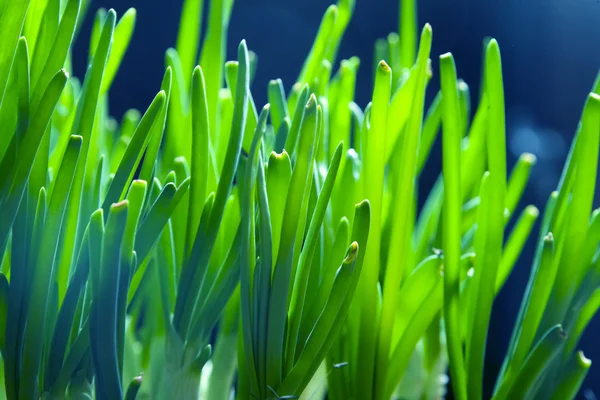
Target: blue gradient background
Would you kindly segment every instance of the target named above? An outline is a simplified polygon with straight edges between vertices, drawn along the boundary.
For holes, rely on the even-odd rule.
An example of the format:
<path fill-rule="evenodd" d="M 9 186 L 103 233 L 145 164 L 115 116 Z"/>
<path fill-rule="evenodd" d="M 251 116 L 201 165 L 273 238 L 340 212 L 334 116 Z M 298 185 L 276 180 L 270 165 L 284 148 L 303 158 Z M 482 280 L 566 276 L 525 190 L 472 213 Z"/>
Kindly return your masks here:
<path fill-rule="evenodd" d="M 490 35 L 499 41 L 502 51 L 506 97 L 509 161 L 511 168 L 520 153 L 528 151 L 538 155 L 538 162 L 521 205 L 533 204 L 541 209 L 556 184 L 585 99 L 600 65 L 600 0 L 420 0 L 419 5 L 419 27 L 426 22 L 432 23 L 434 34 L 432 56 L 434 74 L 438 71 L 437 57 L 448 50 L 454 53 L 459 74 L 471 87 L 472 104 L 476 106 L 483 38 Z M 288 88 L 294 81 L 316 34 L 322 14 L 333 0 L 238 0 L 234 6 L 228 44 L 228 57 L 233 60 L 237 43 L 244 38 L 259 57 L 258 69 L 252 90 L 258 106 L 266 102 L 266 86 L 269 79 L 281 78 Z M 137 26 L 129 49 L 110 95 L 111 114 L 119 119 L 128 108 L 145 109 L 158 89 L 164 69 L 164 51 L 175 43 L 182 0 L 93 0 L 74 52 L 75 74 L 81 77 L 84 73 L 93 12 L 100 7 L 114 7 L 120 16 L 130 7 L 135 7 L 138 13 Z M 363 108 L 370 99 L 374 41 L 398 29 L 398 0 L 357 0 L 356 10 L 338 54 L 344 58 L 357 55 L 362 62 L 357 83 L 356 101 Z M 485 374 L 489 391 L 505 351 L 529 273 L 534 241 L 530 240 L 525 252 L 495 304 L 488 342 L 487 364 Z M 441 165 L 440 147 L 437 143 L 421 182 L 423 197 L 438 175 Z M 597 320 L 592 322 L 581 346 L 588 357 L 600 361 L 600 348 L 595 339 L 600 327 Z M 593 365 L 584 388 L 600 391 L 600 367 Z M 430 99 L 439 88 L 438 80 L 434 78 L 428 92 Z M 589 391 L 585 398 L 595 398 Z"/>

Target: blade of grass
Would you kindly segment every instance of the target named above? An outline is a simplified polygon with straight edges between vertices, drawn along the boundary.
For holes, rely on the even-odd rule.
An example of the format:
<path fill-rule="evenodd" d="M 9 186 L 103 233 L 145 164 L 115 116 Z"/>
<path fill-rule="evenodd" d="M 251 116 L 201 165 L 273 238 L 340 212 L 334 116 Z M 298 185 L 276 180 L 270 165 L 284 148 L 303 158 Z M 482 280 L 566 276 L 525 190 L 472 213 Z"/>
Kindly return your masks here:
<path fill-rule="evenodd" d="M 491 40 L 487 48 L 485 76 L 489 104 L 490 126 L 487 138 L 488 160 L 490 173 L 489 180 L 489 192 L 488 231 L 485 241 L 485 250 L 481 255 L 484 259 L 479 269 L 481 276 L 479 282 L 479 289 L 476 302 L 476 312 L 474 316 L 473 331 L 470 341 L 470 352 L 467 364 L 468 390 L 469 398 L 480 399 L 482 394 L 484 357 L 489 323 L 495 291 L 494 291 L 498 267 L 502 253 L 504 222 L 504 214 L 506 191 L 506 163 L 504 101 L 500 52 L 498 44 L 495 40 Z"/>
<path fill-rule="evenodd" d="M 465 367 L 462 349 L 462 341 L 460 331 L 459 289 L 461 273 L 460 268 L 461 246 L 461 215 L 462 211 L 461 190 L 461 177 L 460 160 L 462 132 L 460 130 L 459 109 L 460 105 L 457 87 L 457 79 L 455 63 L 452 55 L 448 53 L 440 57 L 441 81 L 443 97 L 443 152 L 444 200 L 443 219 L 444 285 L 444 318 L 449 357 L 450 373 L 453 384 L 453 392 L 458 399 L 467 399 Z"/>
<path fill-rule="evenodd" d="M 28 305 L 27 329 L 25 332 L 22 374 L 20 382 L 19 395 L 25 398 L 33 398 L 38 389 L 38 383 L 37 379 L 43 348 L 43 333 L 46 328 L 46 307 L 51 284 L 56 272 L 55 270 L 57 251 L 56 245 L 62 228 L 66 207 L 63 196 L 68 195 L 72 187 L 74 172 L 77 166 L 83 139 L 79 136 L 71 136 L 66 154 L 57 177 L 56 188 L 49 203 L 47 218 L 40 244 L 40 253 L 37 258 L 36 266 L 33 272 L 32 292 L 33 294 Z"/>
<path fill-rule="evenodd" d="M 571 400 L 576 398 L 591 366 L 592 362 L 584 356 L 583 352 L 578 351 L 569 361 L 566 367 L 566 373 L 561 378 L 561 380 L 558 384 L 553 394 L 552 400 L 564 400 L 568 399 Z"/>
<path fill-rule="evenodd" d="M 393 317 L 395 313 L 398 291 L 404 272 L 403 268 L 413 268 L 410 264 L 412 219 L 411 207 L 405 206 L 395 212 L 393 218 L 393 225 L 391 235 L 391 243 L 394 243 L 388 256 L 383 287 L 383 295 L 377 354 L 377 379 L 375 389 L 375 397 L 380 398 L 379 390 L 384 390 L 387 377 L 391 343 L 391 333 L 393 329 Z M 415 194 L 416 162 L 422 127 L 424 100 L 425 102 L 426 70 L 431 47 L 432 33 L 430 25 L 426 24 L 422 31 L 417 64 L 415 89 L 413 98 L 411 115 L 407 123 L 407 129 L 404 136 L 401 157 L 401 169 L 397 189 L 397 193 L 408 201 L 412 201 Z"/>
<path fill-rule="evenodd" d="M 203 204 L 207 195 L 207 184 L 209 172 L 209 149 L 210 131 L 205 81 L 204 76 L 200 67 L 196 67 L 193 72 L 192 83 L 192 148 L 190 194 L 186 242 L 186 256 L 189 256 L 191 249 L 199 223 L 201 214 L 201 209 L 199 206 Z M 189 0 L 186 4 L 193 4 Z"/>
<path fill-rule="evenodd" d="M 385 62 L 381 62 L 378 67 L 372 101 L 373 105 L 370 118 L 370 128 L 365 145 L 366 149 L 363 159 L 361 178 L 363 182 L 363 196 L 368 196 L 371 207 L 371 219 L 370 224 L 371 236 L 365 250 L 366 263 L 369 267 L 362 273 L 359 294 L 361 299 L 360 314 L 360 343 L 358 351 L 358 376 L 362 379 L 356 386 L 359 391 L 356 395 L 361 398 L 368 398 L 372 397 L 376 350 L 378 318 L 378 301 L 377 288 L 380 266 L 380 240 L 382 221 L 382 202 L 384 182 L 384 169 L 385 161 L 382 155 L 385 151 L 386 143 L 386 126 L 391 89 L 391 70 Z"/>

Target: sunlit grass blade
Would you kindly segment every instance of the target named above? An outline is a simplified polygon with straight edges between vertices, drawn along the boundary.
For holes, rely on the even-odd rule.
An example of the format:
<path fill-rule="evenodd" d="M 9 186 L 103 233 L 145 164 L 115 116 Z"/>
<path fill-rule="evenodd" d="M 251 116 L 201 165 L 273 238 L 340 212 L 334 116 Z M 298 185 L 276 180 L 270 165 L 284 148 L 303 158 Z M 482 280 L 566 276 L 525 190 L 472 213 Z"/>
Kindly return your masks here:
<path fill-rule="evenodd" d="M 326 11 L 322 19 L 320 27 L 312 47 L 305 61 L 297 81 L 299 83 L 310 85 L 312 90 L 316 90 L 316 87 L 313 86 L 318 75 L 322 62 L 327 56 L 327 50 L 332 40 L 332 36 L 338 15 L 338 10 L 336 6 L 332 5 Z"/>
<path fill-rule="evenodd" d="M 165 104 L 166 95 L 164 91 L 160 91 L 156 96 L 138 126 L 132 137 L 114 177 L 111 182 L 104 200 L 103 207 L 106 213 L 111 204 L 121 201 L 124 197 L 126 191 L 141 160 L 149 140 L 149 135 L 154 125 L 161 122 L 157 118 Z"/>
<path fill-rule="evenodd" d="M 467 366 L 468 388 L 469 398 L 480 399 L 482 394 L 484 357 L 487 338 L 487 328 L 489 323 L 495 291 L 494 291 L 503 243 L 505 196 L 506 198 L 506 152 L 505 137 L 504 96 L 500 55 L 500 50 L 497 42 L 493 39 L 488 45 L 486 54 L 485 81 L 489 104 L 490 126 L 487 137 L 488 161 L 490 174 L 488 179 L 489 183 L 489 192 L 488 229 L 485 241 L 485 249 L 480 255 L 483 259 L 475 273 L 480 273 L 478 294 L 476 298 L 476 309 L 473 322 L 473 332 L 471 336 Z"/>
<path fill-rule="evenodd" d="M 527 241 L 531 234 L 533 227 L 539 216 L 539 212 L 537 208 L 530 205 L 524 209 L 517 221 L 505 244 L 496 280 L 496 294 L 500 291 L 504 285 L 517 261 Z"/>
<path fill-rule="evenodd" d="M 310 266 L 309 262 L 313 256 L 318 238 L 318 231 L 321 227 L 336 179 L 340 165 L 343 146 L 341 142 L 337 147 L 331 162 L 313 214 L 310 222 L 308 231 L 304 240 L 304 247 L 300 257 L 292 291 L 292 298 L 288 315 L 289 320 L 288 331 L 288 344 L 286 357 L 288 362 L 285 368 L 291 368 L 291 364 L 296 360 L 296 356 L 299 346 L 297 342 L 303 313 L 306 313 L 305 304 L 308 287 L 308 283 L 310 271 Z"/>
<path fill-rule="evenodd" d="M 239 70 L 233 122 L 231 128 L 231 133 L 224 164 L 217 190 L 214 205 L 206 231 L 201 232 L 201 225 L 194 242 L 190 258 L 182 271 L 173 321 L 174 325 L 181 336 L 185 337 L 196 301 L 197 290 L 202 280 L 218 231 L 218 227 L 222 219 L 226 201 L 229 196 L 236 168 L 239 160 L 245 124 L 248 111 L 248 93 L 249 89 L 248 54 L 245 41 L 242 41 L 238 48 Z"/>
<path fill-rule="evenodd" d="M 505 386 L 510 387 L 512 381 L 514 381 L 533 345 L 556 275 L 557 263 L 554 258 L 555 254 L 554 238 L 550 232 L 545 238 L 539 265 L 534 264 L 529 282 L 513 334 L 507 357 L 505 361 L 506 365 L 502 377 L 502 383 L 500 387 Z"/>
<path fill-rule="evenodd" d="M 4 95 L 11 66 L 18 40 L 20 36 L 26 14 L 29 6 L 30 0 L 22 1 L 11 1 L 6 4 L 0 20 L 0 35 L 3 39 L 3 45 L 0 51 L 0 103 L 4 102 Z"/>
<path fill-rule="evenodd" d="M 360 345 L 358 351 L 358 375 L 362 381 L 356 385 L 360 391 L 357 395 L 363 398 L 370 398 L 373 387 L 373 371 L 375 363 L 378 319 L 377 304 L 377 282 L 379 277 L 380 263 L 380 247 L 382 219 L 382 203 L 384 180 L 384 170 L 385 160 L 381 155 L 385 153 L 386 143 L 386 126 L 388 115 L 388 106 L 391 94 L 391 70 L 385 62 L 381 62 L 378 67 L 372 101 L 373 106 L 370 117 L 370 127 L 367 141 L 364 145 L 366 149 L 365 153 L 362 157 L 362 165 L 361 178 L 363 187 L 362 196 L 368 196 L 371 210 L 370 228 L 371 234 L 365 250 L 365 262 L 368 266 L 361 275 L 359 294 L 361 298 L 360 325 Z"/>
<path fill-rule="evenodd" d="M 94 208 L 90 198 L 94 182 L 91 178 L 94 174 L 94 169 L 98 161 L 88 156 L 90 149 L 96 147 L 92 144 L 96 138 L 92 134 L 95 117 L 100 95 L 100 89 L 109 53 L 116 22 L 116 14 L 114 10 L 109 10 L 102 28 L 90 67 L 88 68 L 83 86 L 81 97 L 78 102 L 77 111 L 72 131 L 82 136 L 83 142 L 80 155 L 82 162 L 78 164 L 74 177 L 73 186 L 68 198 L 68 204 L 63 237 L 61 241 L 62 250 L 58 273 L 59 289 L 59 298 L 62 298 L 66 287 L 66 278 L 69 273 L 70 266 L 77 254 L 77 249 L 85 227 Z"/>
<path fill-rule="evenodd" d="M 106 93 L 110 88 L 129 45 L 134 29 L 136 21 L 136 10 L 130 7 L 123 15 L 115 27 L 113 43 L 111 47 L 110 55 L 107 61 L 105 75 L 102 82 L 101 93 L 102 94 Z"/>
<path fill-rule="evenodd" d="M 443 150 L 444 208 L 442 214 L 443 220 L 444 286 L 444 318 L 450 363 L 450 373 L 453 380 L 453 393 L 460 399 L 467 399 L 465 367 L 460 330 L 459 288 L 461 274 L 460 267 L 461 245 L 461 220 L 462 208 L 460 178 L 461 174 L 460 161 L 462 132 L 460 130 L 459 109 L 460 105 L 457 84 L 456 68 L 451 53 L 440 56 L 441 81 L 443 97 Z"/>
<path fill-rule="evenodd" d="M 575 156 L 576 165 L 574 174 L 572 199 L 568 207 L 568 222 L 565 232 L 565 243 L 561 258 L 561 264 L 558 270 L 552 298 L 552 313 L 557 323 L 561 321 L 574 294 L 576 287 L 581 281 L 585 273 L 585 265 L 582 265 L 582 253 L 585 242 L 581 239 L 586 235 L 594 197 L 600 136 L 600 96 L 592 93 L 588 97 L 581 121 L 581 131 L 577 139 L 577 146 Z"/>
<path fill-rule="evenodd" d="M 183 4 L 181 15 L 179 28 L 176 45 L 177 52 L 180 56 L 182 65 L 183 75 L 188 83 L 187 79 L 190 79 L 193 70 L 198 58 L 198 53 L 203 16 L 204 0 L 186 0 Z"/>
<path fill-rule="evenodd" d="M 80 12 L 81 0 L 69 0 L 61 17 L 59 26 L 48 54 L 36 51 L 33 58 L 31 79 L 33 91 L 32 98 L 32 106 L 36 107 L 43 93 L 43 89 L 52 78 L 54 74 L 64 66 L 70 48 L 73 41 L 75 29 Z M 47 58 L 41 59 L 45 54 Z"/>
<path fill-rule="evenodd" d="M 431 48 L 432 34 L 431 27 L 427 24 L 422 31 L 416 68 L 416 81 L 411 114 L 407 123 L 402 148 L 399 180 L 396 188 L 397 194 L 406 200 L 405 206 L 394 212 L 391 236 L 390 241 L 395 244 L 391 247 L 388 257 L 383 286 L 383 296 L 379 332 L 379 337 L 377 353 L 377 380 L 375 388 L 376 398 L 380 389 L 384 387 L 387 374 L 387 366 L 391 349 L 391 333 L 393 329 L 393 318 L 398 293 L 396 288 L 400 285 L 404 272 L 403 268 L 411 268 L 411 250 L 412 211 L 410 206 L 416 190 L 416 162 L 422 127 L 423 113 L 425 94 L 427 65 Z M 396 269 L 392 266 L 397 265 L 401 267 Z"/>
<path fill-rule="evenodd" d="M 560 381 L 557 385 L 553 395 L 552 400 L 571 400 L 576 398 L 592 364 L 591 360 L 586 358 L 582 352 L 578 351 L 569 361 L 566 366 L 566 370 Z"/>
<path fill-rule="evenodd" d="M 400 9 L 399 28 L 401 55 L 401 63 L 404 68 L 409 68 L 414 63 L 417 52 L 417 2 L 414 0 L 404 0 L 400 2 L 401 7 Z"/>
<path fill-rule="evenodd" d="M 201 206 L 205 200 L 207 195 L 207 191 L 210 161 L 209 156 L 209 151 L 210 131 L 205 81 L 201 68 L 198 67 L 193 70 L 192 85 L 192 99 L 191 103 L 192 121 L 192 148 L 190 194 L 185 252 L 187 257 L 195 240 L 195 235 L 199 224 L 201 213 Z M 189 5 L 194 2 L 188 1 Z"/>
<path fill-rule="evenodd" d="M 506 200 L 506 206 L 511 216 L 514 212 L 520 200 L 530 175 L 532 167 L 535 165 L 537 159 L 533 154 L 527 153 L 523 153 L 520 157 L 511 174 L 507 185 Z"/>
<path fill-rule="evenodd" d="M 276 387 L 281 382 L 284 365 L 283 359 L 288 302 L 290 291 L 290 280 L 294 275 L 294 261 L 299 255 L 298 240 L 304 232 L 299 223 L 283 223 L 278 253 L 275 266 L 269 303 L 269 321 L 267 353 L 267 386 Z M 312 95 L 306 105 L 306 109 L 299 136 L 296 162 L 292 174 L 286 199 L 283 221 L 297 221 L 304 218 L 301 211 L 306 198 L 312 175 L 310 171 L 312 166 L 316 142 L 318 118 L 318 110 L 316 98 Z"/>

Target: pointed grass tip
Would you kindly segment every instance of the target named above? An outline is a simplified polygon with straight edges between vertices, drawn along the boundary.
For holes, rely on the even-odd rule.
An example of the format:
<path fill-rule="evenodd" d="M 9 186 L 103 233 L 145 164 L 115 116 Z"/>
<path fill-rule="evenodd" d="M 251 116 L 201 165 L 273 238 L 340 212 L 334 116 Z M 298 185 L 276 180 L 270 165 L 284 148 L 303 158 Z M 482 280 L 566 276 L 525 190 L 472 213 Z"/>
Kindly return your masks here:
<path fill-rule="evenodd" d="M 123 200 L 118 202 L 111 205 L 111 210 L 120 210 L 128 207 L 128 203 L 129 203 L 127 199 L 125 199 Z"/>
<path fill-rule="evenodd" d="M 536 218 L 539 216 L 539 212 L 538 208 L 532 205 L 528 205 L 525 209 L 525 213 L 535 218 Z"/>
<path fill-rule="evenodd" d="M 537 157 L 534 154 L 525 152 L 526 153 L 524 153 L 520 155 L 520 161 L 526 163 L 530 165 L 535 165 L 537 161 Z"/>
<path fill-rule="evenodd" d="M 348 249 L 344 260 L 344 264 L 350 264 L 356 259 L 359 249 L 358 243 L 355 241 L 353 242 L 352 242 Z"/>
<path fill-rule="evenodd" d="M 585 368 L 589 368 L 591 366 L 592 362 L 592 360 L 588 358 L 584 355 L 583 350 L 582 352 L 581 350 L 577 352 L 577 360 L 579 364 Z"/>
<path fill-rule="evenodd" d="M 384 73 L 389 73 L 391 72 L 391 68 L 390 67 L 386 62 L 385 60 L 381 60 L 378 65 L 378 71 L 380 71 Z"/>

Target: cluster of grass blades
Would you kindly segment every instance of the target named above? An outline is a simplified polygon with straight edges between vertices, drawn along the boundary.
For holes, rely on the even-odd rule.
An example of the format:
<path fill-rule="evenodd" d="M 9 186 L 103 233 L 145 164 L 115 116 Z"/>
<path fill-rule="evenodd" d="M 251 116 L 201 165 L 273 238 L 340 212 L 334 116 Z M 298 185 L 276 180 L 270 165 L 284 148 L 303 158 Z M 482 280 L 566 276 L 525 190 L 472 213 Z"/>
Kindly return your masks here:
<path fill-rule="evenodd" d="M 325 11 L 315 42 L 289 94 L 280 80 L 268 82 L 268 105 L 258 111 L 250 91 L 257 57 L 241 42 L 236 61 L 225 62 L 225 47 L 233 0 L 210 0 L 204 39 L 200 46 L 203 0 L 185 0 L 176 48 L 167 50 L 165 74 L 157 94 L 143 114 L 130 109 L 119 123 L 109 115 L 108 93 L 132 37 L 137 13 L 132 8 L 119 19 L 114 11 L 98 10 L 91 35 L 88 68 L 81 82 L 71 75 L 71 48 L 90 2 L 85 0 L 0 0 L 0 315 L 0 338 L 2 399 L 100 398 L 313 399 L 435 399 L 445 396 L 448 369 L 455 399 L 473 400 L 484 398 L 483 377 L 487 335 L 494 297 L 504 286 L 540 214 L 532 204 L 515 215 L 536 157 L 524 153 L 508 176 L 506 162 L 504 101 L 500 49 L 495 39 L 486 42 L 479 102 L 472 114 L 469 86 L 458 78 L 452 54 L 439 56 L 439 74 L 430 67 L 432 28 L 427 24 L 417 36 L 415 1 L 401 0 L 400 30 L 375 43 L 373 100 L 363 109 L 353 100 L 359 59 L 336 60 L 337 51 L 354 9 L 354 0 L 342 0 Z M 560 181 L 542 213 L 537 250 L 507 354 L 492 395 L 493 399 L 575 398 L 591 364 L 577 348 L 580 337 L 600 305 L 600 212 L 592 211 L 600 137 L 600 78 L 588 98 Z M 442 173 L 420 208 L 417 187 L 440 130 L 443 153 Z M 439 79 L 441 90 L 426 108 L 425 92 L 432 79 Z"/>

